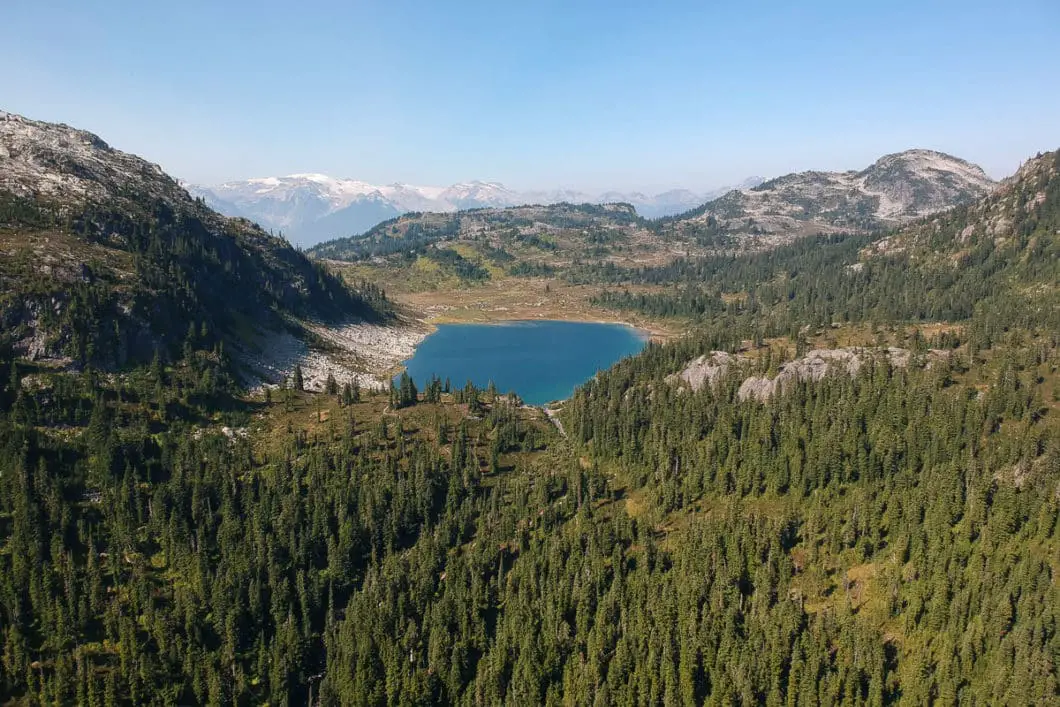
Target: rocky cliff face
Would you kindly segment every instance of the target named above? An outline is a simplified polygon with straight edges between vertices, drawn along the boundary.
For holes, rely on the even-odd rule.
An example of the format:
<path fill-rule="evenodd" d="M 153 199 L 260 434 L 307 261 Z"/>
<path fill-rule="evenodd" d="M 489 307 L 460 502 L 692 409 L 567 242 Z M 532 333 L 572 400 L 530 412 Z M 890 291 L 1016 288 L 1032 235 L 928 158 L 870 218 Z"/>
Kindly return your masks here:
<path fill-rule="evenodd" d="M 736 395 L 740 401 L 754 400 L 763 403 L 790 389 L 799 382 L 817 383 L 830 375 L 856 376 L 864 366 L 874 363 L 883 363 L 899 368 L 908 366 L 913 356 L 909 350 L 895 347 L 884 348 L 846 347 L 833 349 L 815 349 L 798 358 L 781 365 L 774 377 L 746 375 L 753 361 L 749 356 L 721 351 L 712 351 L 688 362 L 682 370 L 668 377 L 667 381 L 672 385 L 689 388 L 694 392 L 702 388 L 714 386 L 734 374 L 740 382 Z M 931 351 L 924 357 L 925 365 L 949 355 L 944 351 Z"/>

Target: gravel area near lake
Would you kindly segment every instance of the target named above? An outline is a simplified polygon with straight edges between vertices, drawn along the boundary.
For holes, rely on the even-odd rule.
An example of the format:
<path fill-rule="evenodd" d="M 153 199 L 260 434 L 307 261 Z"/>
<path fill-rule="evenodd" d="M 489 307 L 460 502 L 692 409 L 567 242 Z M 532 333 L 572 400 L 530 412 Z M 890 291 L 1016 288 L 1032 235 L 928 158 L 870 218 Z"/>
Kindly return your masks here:
<path fill-rule="evenodd" d="M 255 352 L 239 352 L 249 372 L 248 378 L 252 388 L 278 384 L 293 373 L 296 365 L 301 365 L 305 389 L 323 390 L 329 374 L 334 376 L 340 386 L 347 382 L 355 383 L 362 388 L 385 389 L 392 375 L 399 370 L 402 363 L 412 356 L 415 348 L 431 331 L 428 327 L 417 321 L 403 320 L 391 325 L 357 323 L 335 326 L 311 323 L 306 327 L 323 342 L 312 345 L 289 331 L 270 332 L 259 337 Z"/>

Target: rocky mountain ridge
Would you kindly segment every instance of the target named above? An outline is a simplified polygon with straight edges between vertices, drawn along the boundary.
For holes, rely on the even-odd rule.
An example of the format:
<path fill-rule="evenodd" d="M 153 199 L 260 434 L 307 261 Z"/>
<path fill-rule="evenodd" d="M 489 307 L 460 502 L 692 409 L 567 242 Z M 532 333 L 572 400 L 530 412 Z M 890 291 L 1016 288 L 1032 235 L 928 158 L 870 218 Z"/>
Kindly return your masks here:
<path fill-rule="evenodd" d="M 509 247 L 496 233 L 517 228 L 519 238 L 547 237 L 557 229 L 567 231 L 570 258 L 606 259 L 618 244 L 636 244 L 624 252 L 638 263 L 650 252 L 653 261 L 679 254 L 700 254 L 768 249 L 811 234 L 880 232 L 968 203 L 989 194 L 997 185 L 980 168 L 964 160 L 929 150 L 913 150 L 884 156 L 862 171 L 794 173 L 735 190 L 681 215 L 653 220 L 646 219 L 637 204 L 628 202 L 615 213 L 593 212 L 591 222 L 583 218 L 592 208 L 570 220 L 573 202 L 517 207 L 490 207 L 439 213 L 415 211 L 381 223 L 362 235 L 326 241 L 310 249 L 312 255 L 334 259 L 359 259 L 370 253 L 377 255 L 420 246 L 435 241 L 488 238 L 494 247 Z M 620 210 L 623 219 L 633 218 L 637 226 L 613 220 Z M 609 202 L 622 206 L 618 193 L 608 193 Z"/>
<path fill-rule="evenodd" d="M 308 250 L 312 256 L 336 260 L 360 260 L 416 251 L 430 245 L 458 241 L 474 247 L 486 244 L 485 258 L 495 254 L 536 265 L 546 262 L 559 267 L 574 261 L 602 263 L 607 260 L 628 267 L 662 263 L 679 256 L 745 252 L 772 248 L 803 236 L 825 233 L 881 233 L 889 228 L 958 206 L 989 193 L 996 185 L 978 167 L 960 159 L 923 149 L 885 156 L 864 170 L 837 173 L 809 172 L 781 176 L 752 187 L 735 190 L 679 217 L 651 220 L 644 218 L 634 204 L 612 203 L 603 207 L 570 204 L 483 208 L 444 213 L 414 212 L 384 222 L 361 235 L 324 242 Z"/>
<path fill-rule="evenodd" d="M 285 242 L 246 220 L 223 217 L 192 197 L 157 165 L 111 147 L 90 132 L 4 113 L 0 119 L 0 345 L 34 359 L 49 358 L 74 364 L 116 369 L 134 361 L 179 357 L 182 346 L 235 350 L 252 347 L 253 335 L 281 329 L 297 329 L 305 322 L 381 317 L 386 302 L 375 290 L 357 293 Z"/>
<path fill-rule="evenodd" d="M 62 201 L 97 202 L 122 198 L 129 193 L 148 194 L 175 204 L 188 199 L 187 195 L 158 165 L 112 148 L 96 135 L 64 124 L 51 124 L 0 111 L 0 189 L 23 197 L 34 198 L 40 197 Z"/>
<path fill-rule="evenodd" d="M 908 253 L 921 260 L 958 256 L 960 252 L 983 245 L 991 247 L 1014 245 L 1013 241 L 1039 231 L 1045 232 L 1036 245 L 1042 248 L 1047 240 L 1055 241 L 1060 229 L 1060 150 L 1039 154 L 1023 163 L 1016 173 L 1000 182 L 995 190 L 980 200 L 918 221 L 876 242 L 866 255 Z"/>
<path fill-rule="evenodd" d="M 896 226 L 983 197 L 996 187 L 996 183 L 979 167 L 964 160 L 932 150 L 916 149 L 884 156 L 863 170 L 842 172 L 809 171 L 785 175 L 749 188 L 736 190 L 672 220 L 676 230 L 710 229 L 731 234 L 791 237 L 820 233 L 873 231 Z"/>

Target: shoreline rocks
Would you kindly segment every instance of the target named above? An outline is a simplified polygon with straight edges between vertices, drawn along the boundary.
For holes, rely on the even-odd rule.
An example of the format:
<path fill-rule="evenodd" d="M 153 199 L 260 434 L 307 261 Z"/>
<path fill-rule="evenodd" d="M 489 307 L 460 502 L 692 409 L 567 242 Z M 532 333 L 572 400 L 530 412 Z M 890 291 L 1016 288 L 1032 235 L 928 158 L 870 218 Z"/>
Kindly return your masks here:
<path fill-rule="evenodd" d="M 249 370 L 252 389 L 278 385 L 292 374 L 296 366 L 301 366 L 304 387 L 308 390 L 323 391 L 330 374 L 340 386 L 348 382 L 365 389 L 382 390 L 389 385 L 390 375 L 406 360 L 412 356 L 416 346 L 431 332 L 422 324 L 405 321 L 387 326 L 365 323 L 357 323 L 335 326 L 308 324 L 305 328 L 318 340 L 313 345 L 289 331 L 274 331 L 264 334 L 257 343 L 257 353 L 243 353 L 243 360 Z"/>

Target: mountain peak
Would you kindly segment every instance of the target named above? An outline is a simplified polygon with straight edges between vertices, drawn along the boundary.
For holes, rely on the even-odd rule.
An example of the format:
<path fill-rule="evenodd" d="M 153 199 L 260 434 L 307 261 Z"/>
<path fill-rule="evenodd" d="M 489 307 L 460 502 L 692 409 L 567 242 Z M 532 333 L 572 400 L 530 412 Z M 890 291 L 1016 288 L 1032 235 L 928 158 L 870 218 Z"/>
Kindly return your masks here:
<path fill-rule="evenodd" d="M 950 172 L 960 174 L 966 179 L 978 182 L 993 182 L 979 166 L 958 157 L 934 150 L 928 149 L 912 149 L 883 156 L 859 174 L 865 175 L 881 170 L 899 168 L 924 171 L 931 170 L 938 172 Z"/>
<path fill-rule="evenodd" d="M 1020 254 L 1014 260 L 1023 260 L 1027 253 L 1019 254 L 1028 244 L 1033 244 L 1034 259 L 1040 257 L 1042 263 L 1048 260 L 1048 248 L 1055 248 L 1055 235 L 1060 233 L 1057 215 L 1060 211 L 1060 151 L 1038 155 L 1025 162 L 1015 174 L 1005 179 L 990 193 L 959 210 L 914 222 L 874 244 L 866 253 L 868 257 L 906 253 L 921 261 L 954 263 L 960 259 L 959 253 L 979 244 L 988 243 L 994 248 L 1009 248 L 1009 257 Z M 1021 246 L 1019 237 L 1035 233 L 1039 236 L 1029 238 Z"/>
<path fill-rule="evenodd" d="M 864 170 L 843 172 L 809 171 L 790 174 L 763 182 L 751 188 L 732 192 L 708 204 L 694 216 L 701 221 L 711 219 L 730 231 L 787 238 L 824 232 L 873 230 L 893 226 L 975 200 L 991 192 L 996 185 L 977 165 L 941 152 L 925 149 L 913 149 L 882 156 Z"/>
<path fill-rule="evenodd" d="M 177 182 L 164 173 L 160 166 L 111 147 L 95 134 L 63 124 L 41 122 L 5 111 L 0 119 L 0 189 L 28 197 L 43 196 L 80 201 L 98 201 L 134 193 L 153 196 L 171 202 L 186 200 L 188 196 Z"/>
<path fill-rule="evenodd" d="M 301 180 L 322 183 L 332 183 L 341 181 L 324 174 L 316 173 L 296 173 L 285 176 L 286 179 Z"/>

